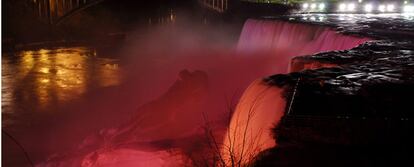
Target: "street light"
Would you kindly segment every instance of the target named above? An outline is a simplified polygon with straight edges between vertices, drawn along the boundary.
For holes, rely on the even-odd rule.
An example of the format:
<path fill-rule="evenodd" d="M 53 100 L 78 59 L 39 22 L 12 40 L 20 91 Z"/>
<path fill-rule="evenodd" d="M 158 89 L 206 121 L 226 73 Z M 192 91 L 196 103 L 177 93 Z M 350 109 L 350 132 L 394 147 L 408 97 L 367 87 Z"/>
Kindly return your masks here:
<path fill-rule="evenodd" d="M 355 4 L 351 3 L 349 3 L 347 7 L 348 11 L 354 11 L 355 9 Z"/>
<path fill-rule="evenodd" d="M 304 11 L 305 10 L 309 7 L 309 4 L 308 3 L 304 3 L 302 7 L 303 7 Z"/>
<path fill-rule="evenodd" d="M 372 4 L 366 4 L 364 7 L 365 12 L 369 12 L 367 13 L 372 12 L 373 8 Z"/>
<path fill-rule="evenodd" d="M 325 8 L 325 4 L 324 3 L 320 3 L 319 6 L 319 10 L 324 10 Z"/>
<path fill-rule="evenodd" d="M 386 10 L 386 6 L 381 4 L 380 6 L 379 4 L 378 10 L 381 12 L 385 12 Z"/>
<path fill-rule="evenodd" d="M 414 11 L 414 6 L 412 5 L 405 5 L 403 8 L 403 12 L 406 13 L 413 13 Z"/>
<path fill-rule="evenodd" d="M 316 4 L 314 3 L 312 3 L 310 7 L 312 8 L 310 9 L 315 9 L 316 8 Z"/>
<path fill-rule="evenodd" d="M 347 6 L 346 5 L 345 3 L 341 3 L 339 6 L 339 11 L 345 11 Z"/>
<path fill-rule="evenodd" d="M 387 11 L 389 12 L 393 12 L 395 7 L 394 6 L 393 4 L 388 4 L 387 7 Z"/>

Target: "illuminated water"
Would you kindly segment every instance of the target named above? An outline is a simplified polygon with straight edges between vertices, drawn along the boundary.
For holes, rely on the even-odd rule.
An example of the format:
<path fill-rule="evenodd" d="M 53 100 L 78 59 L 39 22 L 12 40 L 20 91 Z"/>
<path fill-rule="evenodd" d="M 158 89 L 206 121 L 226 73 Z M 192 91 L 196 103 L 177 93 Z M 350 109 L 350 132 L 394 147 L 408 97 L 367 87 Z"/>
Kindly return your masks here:
<path fill-rule="evenodd" d="M 262 84 L 259 79 L 273 74 L 289 72 L 290 59 L 296 56 L 330 50 L 347 49 L 368 40 L 340 35 L 327 28 L 273 21 L 249 20 L 245 24 L 238 44 L 229 44 L 228 37 L 209 28 L 189 32 L 187 28 L 163 27 L 155 31 L 142 40 L 131 40 L 120 55 L 125 55 L 128 63 L 120 65 L 119 60 L 100 57 L 94 50 L 86 48 L 66 48 L 33 50 L 3 55 L 3 87 L 3 129 L 18 139 L 37 164 L 49 165 L 64 164 L 63 166 L 94 166 L 98 165 L 121 166 L 142 165 L 163 166 L 162 164 L 177 166 L 178 160 L 186 161 L 189 155 L 204 158 L 204 153 L 208 152 L 207 144 L 197 138 L 205 136 L 203 128 L 210 121 L 219 133 L 215 140 L 233 147 L 236 159 L 246 153 L 250 158 L 259 152 L 275 145 L 268 131 L 281 117 L 286 103 L 279 94 L 282 90 Z M 15 156 L 11 160 L 21 164 L 27 163 L 21 151 L 10 139 L 5 141 L 9 151 L 5 157 Z M 238 139 L 230 141 L 222 138 L 229 123 L 231 127 L 227 133 Z M 249 149 L 244 149 L 245 142 L 244 138 L 248 141 L 258 141 L 260 145 L 250 144 Z M 256 114 L 251 121 L 246 120 L 252 108 Z M 255 99 L 265 90 L 264 99 L 256 103 Z M 241 131 L 239 127 L 245 125 L 250 121 L 248 130 Z M 230 118 L 229 114 L 237 103 L 234 116 Z M 241 159 L 240 163 L 247 163 L 246 159 Z M 219 38 L 210 37 L 215 33 Z M 248 85 L 253 82 L 246 92 Z"/>
<path fill-rule="evenodd" d="M 8 118 L 20 114 L 27 112 L 44 112 L 53 108 L 57 105 L 63 105 L 74 99 L 79 98 L 88 91 L 99 88 L 117 85 L 121 82 L 120 68 L 117 59 L 99 58 L 92 49 L 82 47 L 69 47 L 65 48 L 30 50 L 9 54 L 3 54 L 2 59 L 2 110 L 4 118 L 3 126 L 7 126 L 14 123 Z"/>
<path fill-rule="evenodd" d="M 221 150 L 227 166 L 231 166 L 247 164 L 260 152 L 273 147 L 277 144 L 273 138 L 273 134 L 271 130 L 279 121 L 285 112 L 286 102 L 283 89 L 270 85 L 259 79 L 249 86 L 244 92 L 236 108 L 230 123 L 229 128 L 224 139 L 224 149 Z M 279 57 L 280 62 L 273 64 L 276 66 L 286 67 L 275 71 L 274 74 L 289 73 L 288 65 L 293 57 L 311 55 L 320 52 L 336 50 L 343 50 L 350 49 L 371 39 L 365 38 L 340 34 L 329 28 L 324 27 L 270 20 L 256 20 L 250 19 L 245 23 L 238 45 L 238 50 L 241 51 L 256 53 L 261 50 L 270 50 L 275 53 L 274 57 Z M 322 65 L 310 64 L 304 66 L 300 69 L 291 68 L 290 70 L 302 70 L 311 69 Z"/>
<path fill-rule="evenodd" d="M 59 121 L 65 121 L 61 118 L 67 117 L 68 106 L 91 92 L 118 85 L 122 82 L 121 68 L 118 60 L 111 58 L 103 58 L 98 56 L 94 50 L 86 47 L 61 47 L 63 48 L 28 50 L 25 50 L 12 53 L 2 53 L 2 130 L 8 133 L 21 142 L 28 151 L 34 158 L 40 154 L 38 147 L 45 147 L 44 144 L 48 142 L 52 131 Z M 3 146 L 9 151 L 3 154 L 6 158 L 10 158 L 8 153 L 15 156 L 13 159 L 21 165 L 26 163 L 21 154 L 21 150 L 16 149 L 16 144 L 12 142 L 9 138 L 3 136 Z"/>

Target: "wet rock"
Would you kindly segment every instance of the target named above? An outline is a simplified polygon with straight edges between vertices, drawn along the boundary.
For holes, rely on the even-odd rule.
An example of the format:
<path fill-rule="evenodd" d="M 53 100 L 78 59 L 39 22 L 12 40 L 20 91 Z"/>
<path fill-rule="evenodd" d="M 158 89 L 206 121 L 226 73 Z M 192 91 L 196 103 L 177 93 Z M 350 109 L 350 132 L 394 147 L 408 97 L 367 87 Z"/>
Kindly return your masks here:
<path fill-rule="evenodd" d="M 355 26 L 351 24 L 351 21 L 341 20 L 335 16 L 328 17 L 326 22 L 308 21 L 302 20 L 303 15 L 283 18 L 297 18 L 293 21 L 314 24 L 329 25 L 343 33 L 373 37 L 380 40 L 370 41 L 350 50 L 327 52 L 293 58 L 291 66 L 293 73 L 273 75 L 263 79 L 269 84 L 285 88 L 284 96 L 291 105 L 285 109 L 285 115 L 280 122 L 273 130 L 278 146 L 261 154 L 255 166 L 382 166 L 404 166 L 411 163 L 412 156 L 408 156 L 413 147 L 412 121 L 413 117 L 411 97 L 414 93 L 414 39 L 412 35 L 414 31 L 414 22 L 396 18 L 368 18 L 364 16 L 360 18 L 355 17 Z M 306 68 L 313 64 L 320 68 Z M 332 67 L 323 66 L 327 64 L 332 65 Z"/>
<path fill-rule="evenodd" d="M 346 51 L 340 51 L 321 53 L 314 55 L 298 57 L 294 60 L 303 61 L 310 61 L 337 64 L 337 67 L 331 68 L 323 68 L 312 70 L 305 70 L 285 75 L 277 75 L 271 76 L 265 79 L 266 82 L 280 87 L 288 87 L 293 88 L 300 77 L 300 82 L 297 90 L 298 94 L 295 99 L 305 99 L 317 96 L 332 96 L 326 101 L 316 102 L 312 105 L 319 105 L 323 106 L 324 103 L 336 103 L 339 107 L 343 101 L 339 100 L 342 96 L 362 97 L 365 99 L 375 99 L 388 98 L 394 101 L 389 105 L 404 105 L 399 103 L 403 96 L 410 96 L 409 92 L 414 94 L 414 60 L 414 47 L 408 47 L 408 43 L 403 43 L 393 42 L 387 43 L 383 41 L 373 41 L 365 44 L 353 49 Z M 299 102 L 294 101 L 295 107 L 300 108 Z M 306 112 L 314 112 L 313 108 L 308 108 Z M 372 105 L 368 103 L 366 104 L 360 104 L 362 109 L 363 106 Z M 381 96 L 372 96 L 375 94 L 381 94 Z M 385 87 L 379 91 L 378 87 Z M 336 113 L 331 111 L 325 111 L 328 113 Z M 369 108 L 375 108 L 375 104 Z M 395 92 L 390 94 L 385 92 Z M 287 88 L 287 93 L 289 96 L 289 92 Z M 385 49 L 381 46 L 388 47 Z M 383 110 L 379 108 L 376 110 Z"/>

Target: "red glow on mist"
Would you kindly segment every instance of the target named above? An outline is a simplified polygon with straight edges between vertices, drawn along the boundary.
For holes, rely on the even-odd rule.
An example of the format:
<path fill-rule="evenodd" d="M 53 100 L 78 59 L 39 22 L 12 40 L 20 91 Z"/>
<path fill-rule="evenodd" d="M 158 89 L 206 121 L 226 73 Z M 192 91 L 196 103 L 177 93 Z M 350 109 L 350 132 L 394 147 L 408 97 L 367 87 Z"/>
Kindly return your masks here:
<path fill-rule="evenodd" d="M 83 160 L 81 164 L 82 167 L 110 166 L 123 167 L 169 167 L 180 166 L 186 163 L 184 160 L 187 158 L 183 157 L 182 158 L 182 154 L 172 151 L 141 151 L 134 149 L 116 149 L 114 150 L 108 150 L 100 152 L 93 152 L 87 155 Z"/>
<path fill-rule="evenodd" d="M 328 28 L 275 21 L 249 20 L 245 23 L 236 51 L 229 49 L 211 50 L 204 48 L 186 51 L 174 51 L 174 44 L 182 42 L 179 38 L 187 38 L 181 33 L 177 38 L 171 37 L 171 48 L 165 49 L 158 48 L 160 39 L 147 42 L 146 46 L 154 47 L 150 55 L 131 61 L 128 77 L 132 78 L 123 86 L 122 99 L 114 99 L 113 105 L 118 109 L 127 109 L 123 104 L 127 102 L 140 106 L 129 121 L 118 127 L 101 130 L 99 135 L 92 135 L 86 139 L 80 149 L 88 153 L 79 155 L 79 161 L 83 167 L 96 166 L 181 166 L 188 161 L 188 157 L 182 153 L 199 149 L 201 145 L 195 141 L 181 139 L 196 136 L 202 136 L 204 132 L 201 127 L 205 124 L 203 113 L 208 115 L 208 121 L 215 122 L 220 128 L 228 128 L 227 132 L 222 133 L 223 138 L 217 139 L 224 142 L 220 152 L 228 165 L 230 156 L 234 156 L 240 159 L 243 164 L 260 152 L 275 145 L 270 133 L 270 128 L 279 121 L 283 115 L 286 102 L 281 95 L 283 88 L 268 86 L 259 79 L 273 74 L 288 73 L 290 60 L 295 56 L 311 54 L 323 51 L 349 49 L 369 39 L 341 35 Z M 226 117 L 229 100 L 238 103 L 230 124 L 226 124 Z M 227 147 L 231 147 L 233 155 L 229 155 Z M 161 141 L 170 141 L 159 145 L 153 144 Z M 132 49 L 129 53 L 141 52 Z M 51 166 L 56 163 L 50 162 Z"/>

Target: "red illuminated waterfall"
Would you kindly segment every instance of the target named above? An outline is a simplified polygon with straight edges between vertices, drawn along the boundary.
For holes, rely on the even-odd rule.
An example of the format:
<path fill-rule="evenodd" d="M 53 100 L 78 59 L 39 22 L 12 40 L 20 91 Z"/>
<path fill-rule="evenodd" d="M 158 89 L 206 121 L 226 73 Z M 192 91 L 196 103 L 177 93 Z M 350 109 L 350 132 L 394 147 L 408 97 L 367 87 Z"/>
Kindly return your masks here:
<path fill-rule="evenodd" d="M 233 166 L 247 163 L 251 160 L 260 152 L 264 150 L 276 146 L 271 133 L 271 128 L 279 122 L 285 110 L 286 102 L 281 93 L 283 89 L 268 85 L 260 79 L 252 83 L 244 93 L 238 104 L 235 112 L 232 117 L 230 125 L 224 139 L 224 144 L 222 148 L 222 154 L 227 166 Z M 249 20 L 245 23 L 238 45 L 238 51 L 253 53 L 264 50 L 273 52 L 275 57 L 284 57 L 280 59 L 286 61 L 281 64 L 288 67 L 289 60 L 296 56 L 307 55 L 325 51 L 340 50 L 350 49 L 370 39 L 362 38 L 351 36 L 346 36 L 338 33 L 330 28 L 279 21 L 253 20 Z M 333 64 L 317 64 L 319 63 L 308 64 L 296 61 L 292 70 L 296 71 L 321 67 L 327 67 L 336 66 Z M 288 68 L 286 68 L 274 73 L 284 73 L 288 72 Z M 252 55 L 256 57 L 261 55 Z"/>
<path fill-rule="evenodd" d="M 289 72 L 289 65 L 292 57 L 312 54 L 324 51 L 349 49 L 370 39 L 342 35 L 329 28 L 317 26 L 279 21 L 261 20 L 248 20 L 245 24 L 237 46 L 237 50 L 211 50 L 207 48 L 188 49 L 184 51 L 177 49 L 179 44 L 190 42 L 194 44 L 193 40 L 186 40 L 185 34 L 178 33 L 176 37 L 160 38 L 158 31 L 145 42 L 149 48 L 156 48 L 147 56 L 137 56 L 140 60 L 130 61 L 134 63 L 129 71 L 139 79 L 126 86 L 128 91 L 133 90 L 141 95 L 142 100 L 128 93 L 116 103 L 110 102 L 116 105 L 123 105 L 122 101 L 132 99 L 138 104 L 142 104 L 133 109 L 136 113 L 129 121 L 118 127 L 108 128 L 86 138 L 72 158 L 77 160 L 70 165 L 67 158 L 59 159 L 45 163 L 39 166 L 81 166 L 85 167 L 100 166 L 184 166 L 183 163 L 189 163 L 190 159 L 187 155 L 191 154 L 192 158 L 199 156 L 204 159 L 205 148 L 207 144 L 200 143 L 199 137 L 205 137 L 204 131 L 201 127 L 205 124 L 203 112 L 209 117 L 207 121 L 218 124 L 213 126 L 223 131 L 216 137 L 219 143 L 224 143 L 214 154 L 221 154 L 225 165 L 236 166 L 247 163 L 260 152 L 276 145 L 271 136 L 270 130 L 281 118 L 285 110 L 286 102 L 281 95 L 283 88 L 267 85 L 261 78 L 274 74 Z M 229 106 L 224 96 L 230 97 L 234 101 L 238 102 L 229 126 L 225 117 Z M 311 65 L 294 66 L 296 71 L 305 68 L 315 68 L 328 65 Z M 141 53 L 143 48 L 131 51 L 132 55 Z M 160 41 L 166 42 L 166 49 L 161 46 Z M 132 48 L 143 45 L 137 42 Z M 167 40 L 159 39 L 173 39 L 169 44 Z M 244 92 L 242 96 L 236 92 Z"/>
<path fill-rule="evenodd" d="M 246 21 L 241 34 L 238 45 L 238 50 L 246 52 L 255 52 L 259 50 L 273 50 L 277 55 L 277 51 L 282 50 L 287 50 L 291 52 L 292 56 L 296 56 L 312 54 L 319 52 L 337 50 L 343 50 L 350 49 L 370 39 L 364 38 L 352 36 L 348 36 L 341 34 L 330 28 L 313 25 L 309 25 L 297 23 L 292 23 L 283 21 L 263 20 L 256 20 L 250 19 Z"/>
<path fill-rule="evenodd" d="M 252 53 L 265 50 L 273 52 L 279 56 L 285 57 L 284 60 L 290 61 L 293 57 L 313 54 L 321 52 L 336 50 L 346 50 L 354 47 L 371 39 L 368 38 L 343 35 L 328 27 L 323 27 L 315 25 L 309 25 L 297 23 L 292 23 L 283 21 L 263 20 L 256 20 L 250 19 L 245 23 L 238 45 L 238 49 L 239 51 Z M 304 69 L 313 69 L 323 67 L 329 67 L 336 66 L 333 64 L 323 64 L 315 62 L 312 64 L 296 61 L 292 61 L 290 71 L 294 72 Z M 288 53 L 286 54 L 277 54 L 281 51 Z M 284 73 L 288 71 L 278 71 L 278 73 Z"/>
<path fill-rule="evenodd" d="M 280 96 L 283 89 L 264 84 L 260 78 L 251 84 L 241 98 L 232 119 L 225 138 L 224 146 L 222 149 L 222 154 L 228 166 L 234 166 L 247 163 L 257 155 L 261 151 L 267 148 L 273 147 L 276 142 L 272 139 L 270 131 L 272 124 L 276 123 L 279 121 L 283 114 L 286 103 L 284 99 Z"/>

